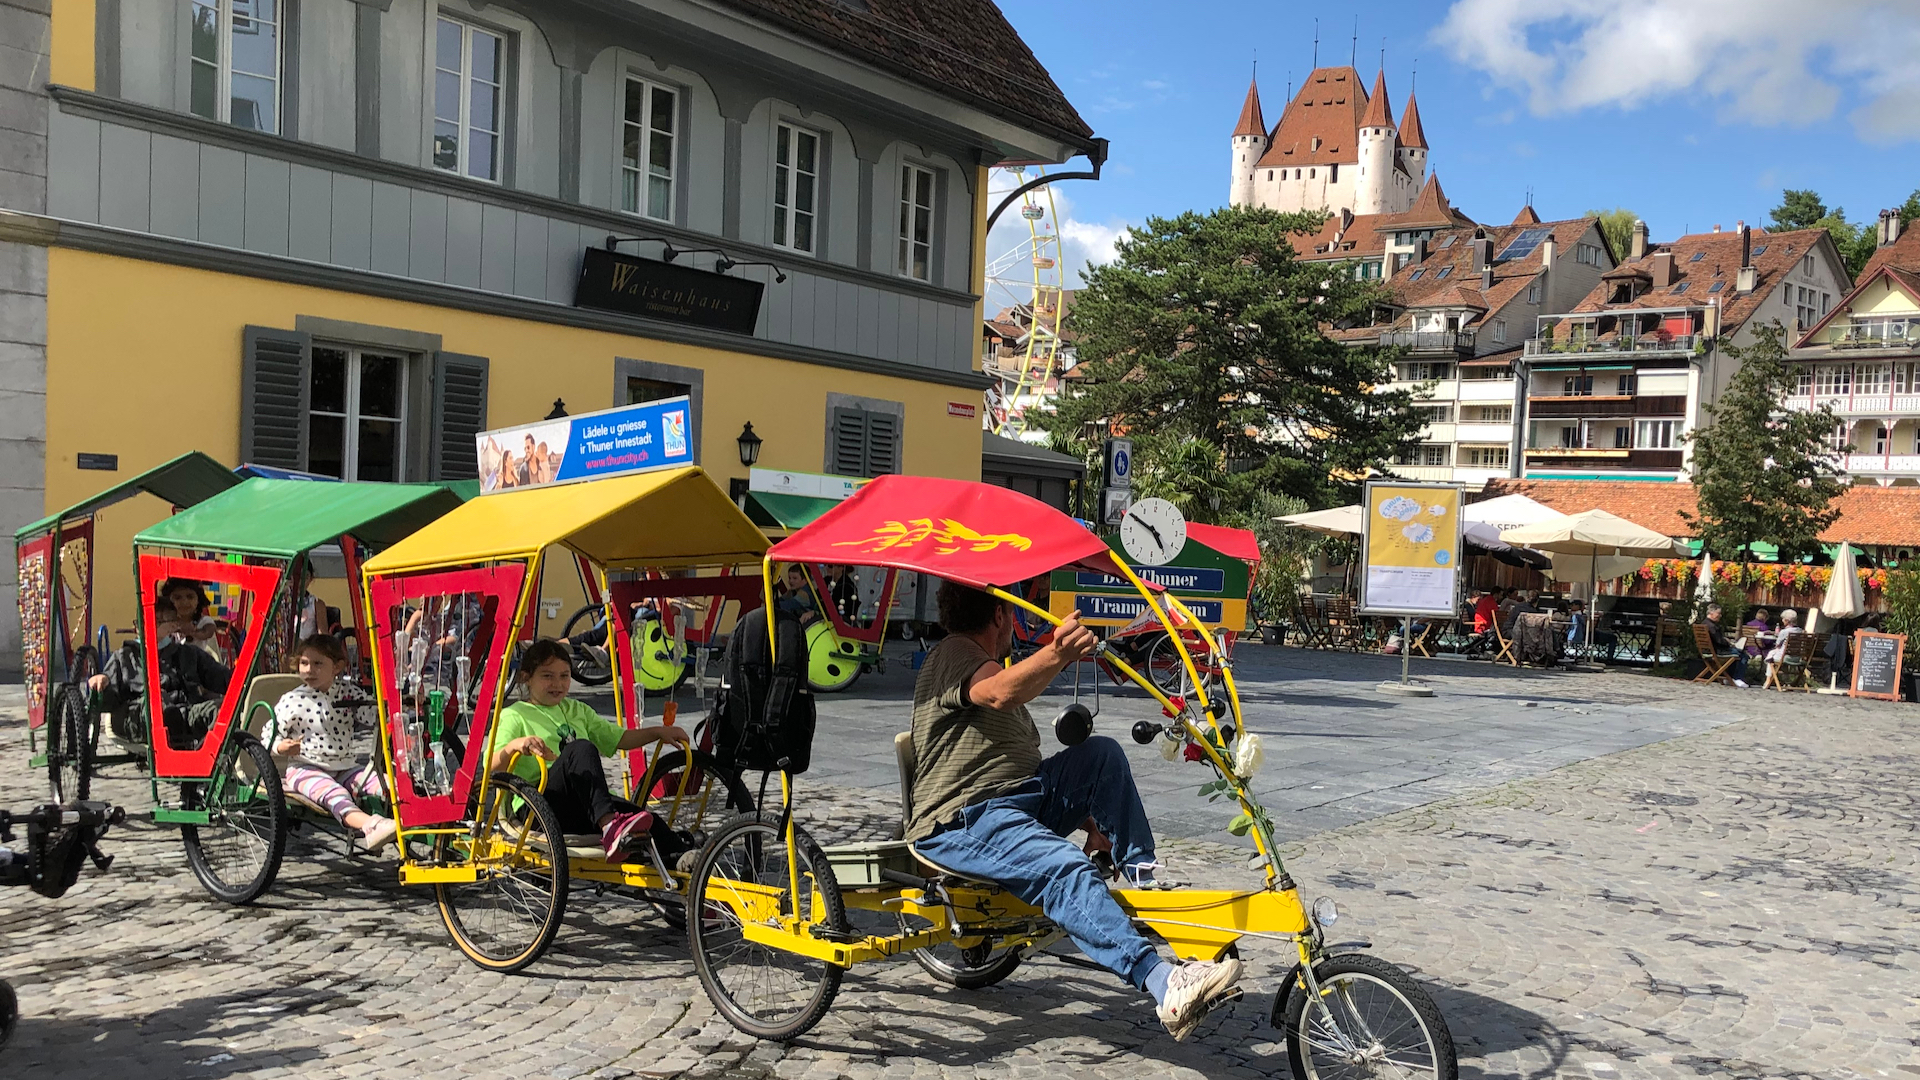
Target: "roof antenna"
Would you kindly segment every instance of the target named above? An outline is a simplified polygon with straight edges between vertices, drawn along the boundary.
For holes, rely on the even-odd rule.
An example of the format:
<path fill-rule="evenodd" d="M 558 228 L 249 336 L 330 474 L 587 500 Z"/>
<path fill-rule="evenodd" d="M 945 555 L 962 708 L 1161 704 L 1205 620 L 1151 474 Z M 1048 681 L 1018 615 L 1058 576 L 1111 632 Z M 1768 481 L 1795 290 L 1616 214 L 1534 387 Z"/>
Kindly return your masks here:
<path fill-rule="evenodd" d="M 1359 16 L 1356 14 L 1350 54 L 1350 67 L 1357 65 L 1357 34 L 1359 22 Z"/>
<path fill-rule="evenodd" d="M 1380 70 L 1384 72 L 1384 61 L 1386 49 L 1386 39 L 1383 35 L 1382 44 L 1380 51 Z"/>
<path fill-rule="evenodd" d="M 1319 19 L 1315 18 L 1315 34 L 1313 42 L 1313 67 L 1317 70 L 1317 57 L 1319 42 Z"/>
<path fill-rule="evenodd" d="M 1410 97 L 1417 87 L 1417 74 L 1418 60 L 1417 56 L 1413 62 L 1410 80 L 1409 95 Z"/>

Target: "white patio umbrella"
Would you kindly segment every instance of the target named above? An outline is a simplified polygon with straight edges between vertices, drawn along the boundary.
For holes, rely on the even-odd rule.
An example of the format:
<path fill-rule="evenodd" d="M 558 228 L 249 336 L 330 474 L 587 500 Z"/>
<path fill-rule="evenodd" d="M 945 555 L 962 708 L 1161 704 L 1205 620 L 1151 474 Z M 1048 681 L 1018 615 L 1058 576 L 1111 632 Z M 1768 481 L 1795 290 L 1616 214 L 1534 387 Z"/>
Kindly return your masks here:
<path fill-rule="evenodd" d="M 1851 544 L 1843 542 L 1836 558 L 1828 588 L 1822 602 L 1817 610 L 1820 615 L 1836 622 L 1857 617 L 1865 613 L 1865 601 Z M 1821 693 L 1837 693 L 1837 672 L 1830 671 L 1830 687 Z M 1815 623 L 1810 611 L 1809 632 Z"/>
<path fill-rule="evenodd" d="M 1513 545 L 1529 547 L 1555 556 L 1555 580 L 1567 580 L 1571 571 L 1585 570 L 1595 593 L 1600 575 L 1615 577 L 1639 568 L 1648 558 L 1685 554 L 1685 544 L 1600 509 L 1595 509 L 1501 532 L 1503 540 Z M 1586 621 L 1587 646 L 1591 647 L 1594 620 L 1590 612 Z"/>
<path fill-rule="evenodd" d="M 1503 530 L 1517 528 L 1567 516 L 1525 495 L 1516 493 L 1466 505 L 1462 510 L 1462 521 L 1489 524 Z"/>
<path fill-rule="evenodd" d="M 1332 536 L 1358 535 L 1363 531 L 1364 513 L 1359 503 L 1331 509 L 1279 516 L 1273 519 L 1281 523 Z"/>

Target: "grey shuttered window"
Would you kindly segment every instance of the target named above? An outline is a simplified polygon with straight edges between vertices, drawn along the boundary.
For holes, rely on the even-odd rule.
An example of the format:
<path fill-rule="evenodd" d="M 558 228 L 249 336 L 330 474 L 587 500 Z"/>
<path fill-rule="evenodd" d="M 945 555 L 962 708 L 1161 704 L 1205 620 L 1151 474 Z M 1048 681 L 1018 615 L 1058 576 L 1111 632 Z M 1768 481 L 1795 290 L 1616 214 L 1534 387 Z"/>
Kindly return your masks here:
<path fill-rule="evenodd" d="M 487 417 L 489 362 L 488 358 L 437 351 L 433 356 L 432 381 L 432 407 L 428 480 L 474 480 L 478 475 L 476 436 L 486 429 Z"/>
<path fill-rule="evenodd" d="M 854 407 L 835 407 L 832 411 L 832 472 L 842 475 L 871 477 L 897 472 L 900 437 L 898 416 L 889 412 L 880 412 Z"/>
<path fill-rule="evenodd" d="M 296 471 L 306 469 L 309 440 L 312 346 L 310 334 L 247 325 L 243 332 L 240 461 Z"/>

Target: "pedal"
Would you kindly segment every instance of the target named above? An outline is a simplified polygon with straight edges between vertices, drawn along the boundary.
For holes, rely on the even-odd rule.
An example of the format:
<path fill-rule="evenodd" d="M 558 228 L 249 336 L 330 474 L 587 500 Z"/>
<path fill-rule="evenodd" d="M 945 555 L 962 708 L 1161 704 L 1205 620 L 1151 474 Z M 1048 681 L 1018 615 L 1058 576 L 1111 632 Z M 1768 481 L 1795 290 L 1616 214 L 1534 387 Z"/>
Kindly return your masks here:
<path fill-rule="evenodd" d="M 1237 985 L 1206 1001 L 1205 1006 L 1206 1013 L 1210 1013 L 1219 1008 L 1233 1004 L 1241 1000 L 1244 996 L 1244 990 Z"/>

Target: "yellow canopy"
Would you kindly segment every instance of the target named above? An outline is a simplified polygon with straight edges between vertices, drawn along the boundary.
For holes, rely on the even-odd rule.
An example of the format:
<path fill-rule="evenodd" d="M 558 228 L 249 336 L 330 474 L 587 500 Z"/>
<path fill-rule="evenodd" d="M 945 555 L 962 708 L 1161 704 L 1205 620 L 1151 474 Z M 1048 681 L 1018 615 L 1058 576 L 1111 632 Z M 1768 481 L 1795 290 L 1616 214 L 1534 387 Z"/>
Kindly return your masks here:
<path fill-rule="evenodd" d="M 701 469 L 686 468 L 482 495 L 457 508 L 367 561 L 367 573 L 385 573 L 531 557 L 549 545 L 563 545 L 606 567 L 720 565 L 758 561 L 770 542 Z"/>

